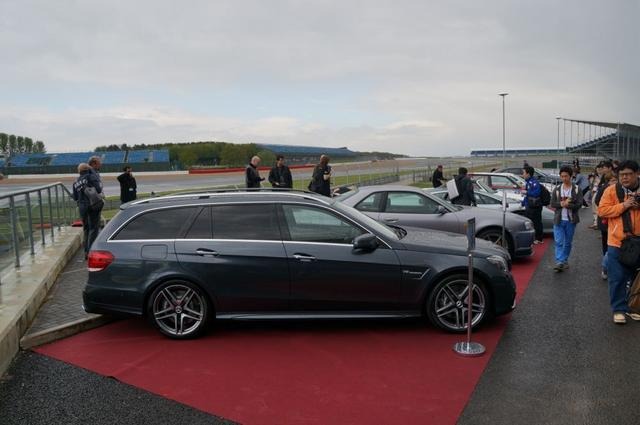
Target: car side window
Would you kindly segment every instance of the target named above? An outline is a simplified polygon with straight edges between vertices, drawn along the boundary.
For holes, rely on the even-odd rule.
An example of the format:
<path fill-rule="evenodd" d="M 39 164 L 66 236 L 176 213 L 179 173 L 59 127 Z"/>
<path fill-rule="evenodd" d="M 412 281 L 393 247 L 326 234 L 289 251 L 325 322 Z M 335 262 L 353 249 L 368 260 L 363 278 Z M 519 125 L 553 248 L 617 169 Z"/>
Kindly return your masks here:
<path fill-rule="evenodd" d="M 212 228 L 211 207 L 205 207 L 198 215 L 193 222 L 193 223 L 185 235 L 185 239 L 212 239 Z"/>
<path fill-rule="evenodd" d="M 267 240 L 281 240 L 281 238 L 275 206 L 274 204 L 235 204 L 231 205 L 212 206 L 213 228 L 213 239 L 219 239 Z"/>
<path fill-rule="evenodd" d="M 384 193 L 385 192 L 378 192 L 370 195 L 358 203 L 355 208 L 361 211 L 368 212 L 381 212 L 381 203 Z"/>
<path fill-rule="evenodd" d="M 505 188 L 515 188 L 516 186 L 511 180 L 506 177 L 502 176 L 491 176 L 492 186 L 496 187 Z"/>
<path fill-rule="evenodd" d="M 313 207 L 298 205 L 288 205 L 286 204 L 282 206 L 286 224 L 292 241 L 351 244 L 354 238 L 364 233 L 364 231 L 346 220 L 329 211 L 322 209 Z"/>
<path fill-rule="evenodd" d="M 191 222 L 191 218 L 197 211 L 200 207 L 178 207 L 174 208 L 165 208 L 144 213 L 132 220 L 113 237 L 114 240 L 150 240 L 173 239 L 181 237 L 185 227 Z"/>
<path fill-rule="evenodd" d="M 425 214 L 437 214 L 439 204 L 435 201 L 424 196 L 423 195 L 411 192 L 388 192 L 387 203 L 385 211 L 387 213 Z"/>
<path fill-rule="evenodd" d="M 501 204 L 501 201 L 492 197 L 487 196 L 482 194 L 474 193 L 476 198 L 476 202 L 479 204 L 488 205 Z"/>

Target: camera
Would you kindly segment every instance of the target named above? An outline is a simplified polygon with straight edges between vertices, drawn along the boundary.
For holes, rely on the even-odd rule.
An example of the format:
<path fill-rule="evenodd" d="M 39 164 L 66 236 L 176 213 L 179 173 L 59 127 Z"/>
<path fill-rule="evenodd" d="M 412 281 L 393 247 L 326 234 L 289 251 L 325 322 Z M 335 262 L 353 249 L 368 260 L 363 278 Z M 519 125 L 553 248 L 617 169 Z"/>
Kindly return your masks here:
<path fill-rule="evenodd" d="M 636 203 L 640 203 L 640 193 L 635 193 L 634 195 L 633 193 L 634 200 Z"/>

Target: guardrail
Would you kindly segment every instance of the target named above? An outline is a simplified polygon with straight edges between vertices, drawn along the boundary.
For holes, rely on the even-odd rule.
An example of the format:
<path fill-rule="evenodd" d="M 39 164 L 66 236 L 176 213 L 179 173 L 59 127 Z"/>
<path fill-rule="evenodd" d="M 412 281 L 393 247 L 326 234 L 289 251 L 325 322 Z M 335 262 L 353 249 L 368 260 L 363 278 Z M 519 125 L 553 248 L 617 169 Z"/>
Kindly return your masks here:
<path fill-rule="evenodd" d="M 55 227 L 59 230 L 63 224 L 71 224 L 76 216 L 76 205 L 68 188 L 58 182 L 33 188 L 6 193 L 0 195 L 0 262 L 0 268 L 4 268 L 11 257 L 9 253 L 13 251 L 15 267 L 20 267 L 20 262 L 21 253 L 30 250 L 31 255 L 35 255 L 35 246 L 38 242 L 45 246 L 48 241 L 53 242 L 55 238 Z"/>

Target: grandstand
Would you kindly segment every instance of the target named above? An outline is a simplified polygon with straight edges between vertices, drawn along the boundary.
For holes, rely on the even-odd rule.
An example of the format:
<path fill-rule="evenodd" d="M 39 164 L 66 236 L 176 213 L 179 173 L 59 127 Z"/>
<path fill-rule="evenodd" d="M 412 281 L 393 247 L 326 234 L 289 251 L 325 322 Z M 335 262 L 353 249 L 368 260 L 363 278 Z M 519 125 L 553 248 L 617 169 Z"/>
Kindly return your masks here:
<path fill-rule="evenodd" d="M 270 151 L 277 155 L 282 154 L 287 158 L 287 162 L 291 164 L 298 163 L 317 163 L 321 154 L 329 155 L 332 159 L 353 158 L 358 157 L 358 153 L 351 151 L 345 147 L 337 148 L 319 147 L 299 146 L 272 144 L 256 144 L 261 149 Z"/>
<path fill-rule="evenodd" d="M 66 153 L 46 153 L 30 154 L 22 153 L 0 160 L 0 171 L 4 174 L 53 174 L 76 173 L 78 163 L 88 162 L 90 157 L 97 156 L 102 159 L 102 172 L 119 172 L 126 165 L 130 165 L 138 171 L 165 171 L 170 169 L 169 150 L 136 150 L 131 151 L 84 152 Z"/>
<path fill-rule="evenodd" d="M 505 154 L 510 157 L 529 156 L 554 155 L 562 155 L 566 154 L 566 149 L 562 148 L 561 149 L 553 148 L 518 148 L 514 149 L 505 149 L 504 153 L 502 149 L 488 149 L 472 150 L 470 154 L 471 156 L 480 157 L 501 157 Z"/>
<path fill-rule="evenodd" d="M 567 155 L 578 157 L 597 158 L 640 159 L 640 127 L 632 124 L 595 121 L 590 121 L 561 118 L 563 122 L 562 127 L 563 131 L 561 139 L 564 147 L 560 148 L 527 148 L 505 149 L 506 155 L 511 157 L 522 156 Z M 479 149 L 471 151 L 471 156 L 480 157 L 499 157 L 503 155 L 503 149 Z M 560 143 L 560 133 L 556 142 Z"/>

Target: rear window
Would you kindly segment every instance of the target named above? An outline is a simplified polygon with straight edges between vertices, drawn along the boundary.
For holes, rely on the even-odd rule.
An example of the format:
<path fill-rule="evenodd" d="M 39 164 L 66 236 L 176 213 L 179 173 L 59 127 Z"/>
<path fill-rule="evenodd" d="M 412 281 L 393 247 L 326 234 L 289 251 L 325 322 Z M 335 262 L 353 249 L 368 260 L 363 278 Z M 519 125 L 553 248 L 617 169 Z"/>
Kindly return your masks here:
<path fill-rule="evenodd" d="M 197 207 L 180 207 L 176 208 L 166 208 L 147 212 L 133 219 L 112 238 L 115 240 L 148 240 L 175 239 L 181 237 L 186 225 L 190 223 L 192 218 L 200 208 Z"/>

